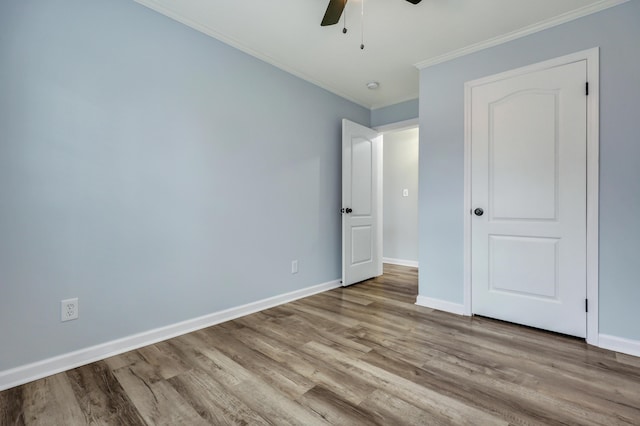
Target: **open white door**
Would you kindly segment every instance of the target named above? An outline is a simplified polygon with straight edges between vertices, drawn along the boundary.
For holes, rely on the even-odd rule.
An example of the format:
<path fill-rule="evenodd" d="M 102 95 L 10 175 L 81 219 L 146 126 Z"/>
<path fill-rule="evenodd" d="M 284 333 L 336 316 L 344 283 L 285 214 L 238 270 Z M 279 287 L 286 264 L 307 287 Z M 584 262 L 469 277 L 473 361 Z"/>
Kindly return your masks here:
<path fill-rule="evenodd" d="M 343 118 L 342 128 L 342 285 L 347 286 L 382 274 L 382 136 L 375 131 Z"/>

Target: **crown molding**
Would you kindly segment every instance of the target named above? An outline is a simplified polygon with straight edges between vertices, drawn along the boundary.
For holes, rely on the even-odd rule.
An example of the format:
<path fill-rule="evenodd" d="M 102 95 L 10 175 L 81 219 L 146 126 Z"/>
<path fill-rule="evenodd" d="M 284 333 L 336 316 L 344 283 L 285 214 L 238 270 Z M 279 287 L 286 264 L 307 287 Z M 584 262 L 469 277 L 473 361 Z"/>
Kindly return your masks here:
<path fill-rule="evenodd" d="M 367 105 L 332 87 L 326 84 L 284 64 L 272 57 L 251 48 L 235 39 L 215 30 L 210 27 L 203 25 L 159 4 L 153 0 L 134 0 L 135 2 L 152 10 L 168 17 L 189 27 L 216 39 L 247 54 L 308 82 L 367 109 L 371 109 L 371 105 Z"/>
<path fill-rule="evenodd" d="M 554 17 L 525 27 L 509 33 L 502 35 L 477 43 L 430 58 L 413 65 L 420 70 L 482 50 L 492 47 L 554 27 L 588 15 L 622 4 L 630 0 L 602 0 L 597 2 Z"/>
<path fill-rule="evenodd" d="M 419 126 L 419 117 L 410 119 L 397 122 L 391 123 L 379 126 L 373 127 L 373 130 L 377 131 L 378 133 L 395 132 L 418 128 Z M 419 267 L 418 260 L 413 263 L 407 263 L 412 261 L 407 261 L 399 259 L 387 258 L 383 258 L 383 263 L 389 263 L 404 266 Z"/>
<path fill-rule="evenodd" d="M 396 105 L 402 103 L 411 101 L 419 99 L 419 93 L 413 93 L 399 98 L 396 98 L 388 102 L 372 104 L 370 108 L 372 111 Z"/>

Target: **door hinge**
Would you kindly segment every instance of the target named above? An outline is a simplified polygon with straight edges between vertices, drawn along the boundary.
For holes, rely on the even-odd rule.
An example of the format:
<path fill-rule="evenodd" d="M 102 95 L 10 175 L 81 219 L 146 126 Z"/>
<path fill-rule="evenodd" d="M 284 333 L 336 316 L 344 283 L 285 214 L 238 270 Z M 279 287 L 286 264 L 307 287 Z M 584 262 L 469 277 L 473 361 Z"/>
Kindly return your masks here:
<path fill-rule="evenodd" d="M 586 82 L 585 87 L 585 93 L 587 97 L 589 94 L 589 82 Z"/>
<path fill-rule="evenodd" d="M 585 299 L 585 312 L 589 313 L 588 312 L 588 299 Z"/>

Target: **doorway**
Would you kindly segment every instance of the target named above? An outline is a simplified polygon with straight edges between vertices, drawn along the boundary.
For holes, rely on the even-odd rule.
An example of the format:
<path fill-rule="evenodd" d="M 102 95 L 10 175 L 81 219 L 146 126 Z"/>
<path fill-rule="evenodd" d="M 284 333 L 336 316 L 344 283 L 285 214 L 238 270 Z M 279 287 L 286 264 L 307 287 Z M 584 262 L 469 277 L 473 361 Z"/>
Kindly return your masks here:
<path fill-rule="evenodd" d="M 419 131 L 417 126 L 406 129 L 384 132 L 383 154 L 383 262 L 396 265 L 418 267 L 418 173 Z"/>
<path fill-rule="evenodd" d="M 417 267 L 417 218 L 418 140 L 417 119 L 388 125 L 374 130 L 344 119 L 343 124 L 342 149 L 342 285 L 347 286 L 382 274 L 382 262 Z M 383 241 L 383 181 L 385 173 L 383 167 L 383 133 L 389 136 L 389 145 L 387 149 L 389 160 L 386 167 L 393 166 L 388 180 L 388 193 L 397 192 L 399 196 L 388 200 L 388 209 L 392 221 L 387 220 L 387 229 L 391 228 L 391 243 L 403 250 L 403 258 L 383 256 Z"/>

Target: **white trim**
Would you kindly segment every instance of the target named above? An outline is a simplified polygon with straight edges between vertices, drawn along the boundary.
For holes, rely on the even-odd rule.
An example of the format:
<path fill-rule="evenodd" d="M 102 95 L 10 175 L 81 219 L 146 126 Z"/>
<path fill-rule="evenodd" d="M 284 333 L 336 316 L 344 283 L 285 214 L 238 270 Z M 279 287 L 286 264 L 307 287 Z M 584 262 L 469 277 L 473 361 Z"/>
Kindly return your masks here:
<path fill-rule="evenodd" d="M 383 257 L 383 263 L 391 264 L 396 265 L 403 266 L 419 268 L 419 262 L 417 261 L 401 259 Z"/>
<path fill-rule="evenodd" d="M 473 87 L 508 78 L 583 60 L 587 61 L 587 77 L 589 84 L 589 95 L 587 99 L 587 195 L 587 227 L 586 231 L 587 259 L 586 293 L 589 300 L 589 311 L 587 315 L 587 343 L 597 346 L 599 333 L 598 318 L 598 298 L 599 290 L 598 273 L 599 251 L 598 223 L 599 201 L 599 47 L 590 49 L 556 58 L 465 83 L 464 132 L 464 266 L 463 274 L 464 284 L 464 315 L 472 315 L 471 272 L 471 138 L 471 91 Z"/>
<path fill-rule="evenodd" d="M 586 245 L 587 281 L 587 297 L 589 301 L 589 311 L 587 315 L 587 343 L 597 346 L 599 345 L 599 150 L 600 146 L 599 139 L 599 92 L 599 48 L 594 48 L 584 52 L 587 60 L 587 79 L 589 83 L 589 95 L 587 99 L 587 197 L 586 205 L 587 213 Z"/>
<path fill-rule="evenodd" d="M 471 189 L 471 120 L 471 86 L 467 81 L 464 85 L 464 153 L 463 165 L 464 169 L 463 180 L 464 184 L 463 195 L 464 199 L 463 204 L 463 234 L 464 238 L 463 243 L 463 306 L 464 314 L 468 316 L 472 316 L 472 310 L 471 299 L 472 295 L 471 290 Z"/>
<path fill-rule="evenodd" d="M 599 346 L 602 348 L 639 357 L 640 357 L 640 340 L 633 340 L 609 335 L 603 334 L 599 334 Z"/>
<path fill-rule="evenodd" d="M 459 315 L 464 315 L 464 307 L 462 304 L 458 304 L 447 301 L 442 300 L 423 296 L 417 296 L 416 305 L 426 307 Z"/>
<path fill-rule="evenodd" d="M 250 303 L 181 322 L 140 333 L 36 362 L 0 372 L 0 391 L 90 363 L 123 353 L 227 321 L 329 290 L 340 287 L 340 280 L 336 280 L 313 286 Z"/>
<path fill-rule="evenodd" d="M 502 35 L 477 43 L 424 60 L 413 65 L 419 69 L 424 69 L 440 63 L 446 62 L 472 53 L 492 47 L 523 37 L 557 26 L 582 17 L 616 6 L 624 3 L 630 0 L 603 0 L 583 7 L 525 27 L 509 33 Z"/>
<path fill-rule="evenodd" d="M 419 118 L 418 117 L 406 120 L 398 122 L 392 123 L 387 124 L 375 127 L 372 129 L 380 133 L 394 132 L 398 131 L 407 130 L 419 127 Z"/>
<path fill-rule="evenodd" d="M 396 98 L 393 100 L 386 102 L 373 104 L 370 108 L 371 110 L 375 110 L 384 108 L 388 107 L 402 103 L 418 99 L 417 94 L 413 93 L 400 98 Z"/>
<path fill-rule="evenodd" d="M 376 179 L 376 191 L 377 197 L 376 202 L 377 216 L 376 225 L 377 229 L 376 236 L 376 252 L 377 270 L 378 276 L 383 275 L 384 271 L 383 263 L 384 225 L 384 210 L 383 199 L 384 189 L 383 178 L 384 174 L 383 161 L 383 153 L 384 135 L 378 131 L 378 135 L 375 140 L 375 166 L 378 172 Z"/>

